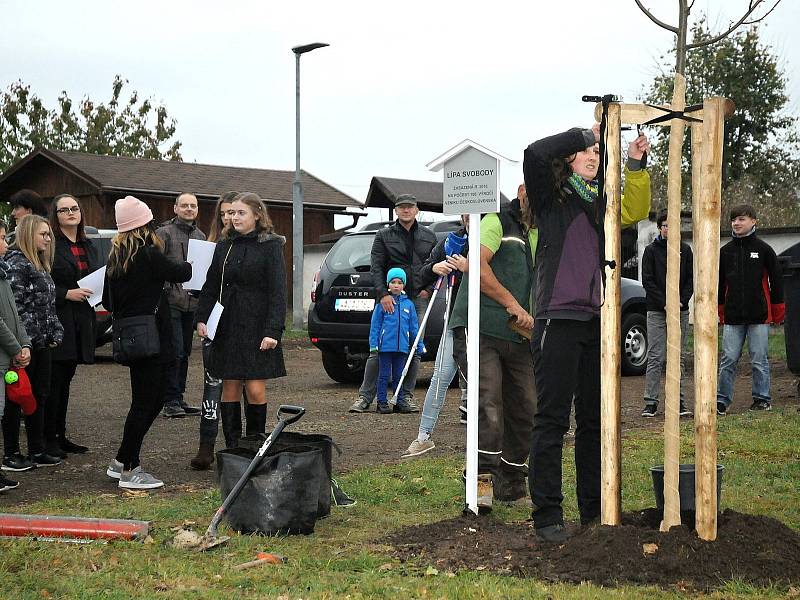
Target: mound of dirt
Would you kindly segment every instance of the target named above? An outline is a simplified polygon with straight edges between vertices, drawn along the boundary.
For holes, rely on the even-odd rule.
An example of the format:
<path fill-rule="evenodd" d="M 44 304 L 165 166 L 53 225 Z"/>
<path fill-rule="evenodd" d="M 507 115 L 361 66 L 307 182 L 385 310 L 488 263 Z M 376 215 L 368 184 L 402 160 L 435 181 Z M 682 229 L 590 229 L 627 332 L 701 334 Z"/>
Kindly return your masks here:
<path fill-rule="evenodd" d="M 662 514 L 654 508 L 639 512 L 624 513 L 622 526 L 571 527 L 572 537 L 561 546 L 544 544 L 537 540 L 531 522 L 503 523 L 490 517 L 464 516 L 431 524 L 412 527 L 393 534 L 388 540 L 400 560 L 417 559 L 443 571 L 484 570 L 551 581 L 576 583 L 586 581 L 605 586 L 620 584 L 653 585 L 681 590 L 710 590 L 729 580 L 738 579 L 760 587 L 774 584 L 786 586 L 800 584 L 800 535 L 775 519 L 725 510 L 718 520 L 718 536 L 715 542 L 701 541 L 690 527 L 683 525 L 663 534 L 658 530 Z"/>

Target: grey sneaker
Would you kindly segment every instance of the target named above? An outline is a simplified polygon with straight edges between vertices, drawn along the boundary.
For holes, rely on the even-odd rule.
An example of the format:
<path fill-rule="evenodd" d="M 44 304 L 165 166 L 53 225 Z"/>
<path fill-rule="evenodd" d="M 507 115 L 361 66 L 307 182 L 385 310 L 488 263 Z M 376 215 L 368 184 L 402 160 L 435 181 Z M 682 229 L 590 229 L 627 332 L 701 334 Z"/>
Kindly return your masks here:
<path fill-rule="evenodd" d="M 424 441 L 416 440 L 413 441 L 405 452 L 401 456 L 403 459 L 416 457 L 426 453 L 434 449 L 436 444 L 430 439 Z"/>
<path fill-rule="evenodd" d="M 120 479 L 123 471 L 123 464 L 115 459 L 111 459 L 113 460 L 110 462 L 106 472 L 107 476 L 108 476 L 114 479 Z"/>
<path fill-rule="evenodd" d="M 657 403 L 647 402 L 641 414 L 642 418 L 643 417 L 651 418 L 656 416 L 657 412 Z"/>
<path fill-rule="evenodd" d="M 682 402 L 680 403 L 679 412 L 679 416 L 682 417 L 686 417 L 693 416 L 693 414 L 691 410 Z"/>
<path fill-rule="evenodd" d="M 749 409 L 751 411 L 771 411 L 771 405 L 769 401 L 763 400 L 754 400 L 752 404 Z"/>
<path fill-rule="evenodd" d="M 123 471 L 119 480 L 118 487 L 126 489 L 153 489 L 163 487 L 163 481 L 159 480 L 152 475 L 144 471 L 140 466 L 128 471 Z"/>
<path fill-rule="evenodd" d="M 162 412 L 163 416 L 167 418 L 184 418 L 187 414 L 183 408 L 179 405 L 165 405 Z"/>
<path fill-rule="evenodd" d="M 349 409 L 349 413 L 362 413 L 368 411 L 370 407 L 371 402 L 363 397 L 359 397 L 357 401 L 353 403 Z"/>
<path fill-rule="evenodd" d="M 201 413 L 201 409 L 197 407 L 191 406 L 182 401 L 181 408 L 184 412 L 184 416 L 199 416 Z"/>
<path fill-rule="evenodd" d="M 402 400 L 398 400 L 396 404 L 392 407 L 392 411 L 396 413 L 406 414 L 417 413 L 419 412 L 419 409 L 414 403 L 404 399 Z"/>

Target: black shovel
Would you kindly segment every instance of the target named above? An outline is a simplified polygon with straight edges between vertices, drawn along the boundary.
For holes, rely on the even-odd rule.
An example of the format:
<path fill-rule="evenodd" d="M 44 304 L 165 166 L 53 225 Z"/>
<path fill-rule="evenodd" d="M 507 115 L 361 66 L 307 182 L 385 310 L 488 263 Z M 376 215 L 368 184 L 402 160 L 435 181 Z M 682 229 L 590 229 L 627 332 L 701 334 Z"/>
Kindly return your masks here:
<path fill-rule="evenodd" d="M 218 526 L 228 509 L 236 499 L 254 471 L 259 465 L 262 459 L 270 447 L 286 426 L 295 422 L 301 418 L 305 412 L 305 408 L 291 405 L 282 405 L 278 408 L 277 415 L 278 421 L 274 429 L 261 446 L 255 456 L 216 512 L 205 533 L 200 540 L 196 550 L 202 552 L 223 544 L 229 540 L 229 536 L 217 536 L 217 530 Z"/>

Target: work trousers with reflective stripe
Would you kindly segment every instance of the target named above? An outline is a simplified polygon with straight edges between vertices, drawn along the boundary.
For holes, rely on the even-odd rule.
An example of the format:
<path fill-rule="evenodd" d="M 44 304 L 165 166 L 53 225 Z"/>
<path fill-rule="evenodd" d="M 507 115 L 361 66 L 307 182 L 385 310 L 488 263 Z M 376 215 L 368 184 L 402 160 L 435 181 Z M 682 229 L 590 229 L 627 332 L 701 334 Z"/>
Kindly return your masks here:
<path fill-rule="evenodd" d="M 523 479 L 528 471 L 525 462 L 529 452 L 536 401 L 536 393 L 533 374 L 533 362 L 530 347 L 527 341 L 518 343 L 480 334 L 479 344 L 480 354 L 479 394 L 478 471 L 482 474 L 491 474 L 495 477 L 503 477 L 508 481 Z"/>

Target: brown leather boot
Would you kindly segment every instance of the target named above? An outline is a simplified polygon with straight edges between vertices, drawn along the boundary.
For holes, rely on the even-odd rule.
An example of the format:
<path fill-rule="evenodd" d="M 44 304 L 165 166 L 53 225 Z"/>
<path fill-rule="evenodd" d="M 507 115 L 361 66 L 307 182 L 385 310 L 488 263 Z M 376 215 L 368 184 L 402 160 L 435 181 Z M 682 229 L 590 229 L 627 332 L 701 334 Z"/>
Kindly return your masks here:
<path fill-rule="evenodd" d="M 214 460 L 214 441 L 202 441 L 201 439 L 197 454 L 190 462 L 191 468 L 197 470 L 208 470 L 211 466 Z"/>

